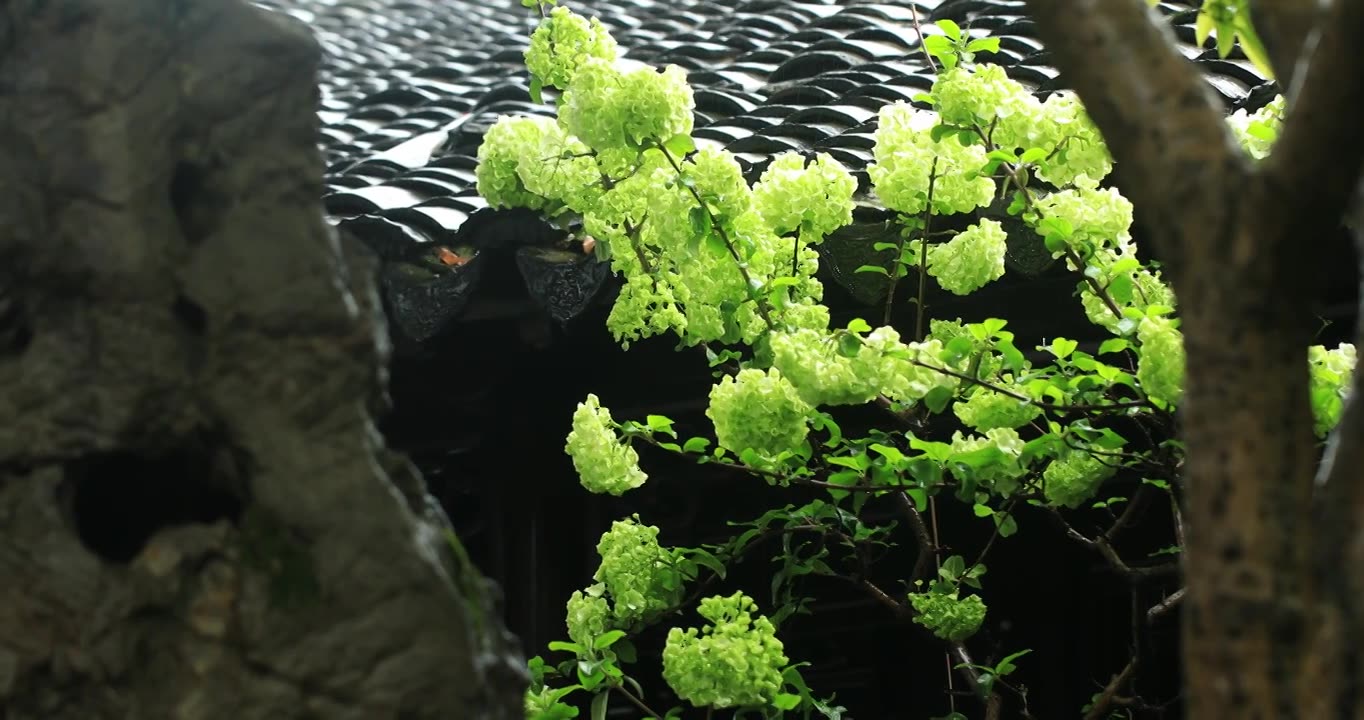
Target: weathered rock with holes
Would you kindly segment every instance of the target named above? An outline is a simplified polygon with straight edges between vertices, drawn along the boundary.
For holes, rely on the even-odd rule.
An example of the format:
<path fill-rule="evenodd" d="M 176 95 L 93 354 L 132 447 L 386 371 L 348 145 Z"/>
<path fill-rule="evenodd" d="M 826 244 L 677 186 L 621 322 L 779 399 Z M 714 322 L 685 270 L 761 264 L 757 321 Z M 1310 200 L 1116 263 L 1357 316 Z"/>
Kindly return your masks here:
<path fill-rule="evenodd" d="M 6 720 L 132 718 L 518 718 L 524 681 L 519 657 L 476 576 L 407 461 L 383 448 L 368 407 L 380 400 L 387 346 L 370 266 L 341 246 L 322 219 L 315 76 L 319 53 L 307 30 L 236 0 L 167 3 L 154 0 L 14 0 L 0 14 L 0 590 L 0 707 Z"/>

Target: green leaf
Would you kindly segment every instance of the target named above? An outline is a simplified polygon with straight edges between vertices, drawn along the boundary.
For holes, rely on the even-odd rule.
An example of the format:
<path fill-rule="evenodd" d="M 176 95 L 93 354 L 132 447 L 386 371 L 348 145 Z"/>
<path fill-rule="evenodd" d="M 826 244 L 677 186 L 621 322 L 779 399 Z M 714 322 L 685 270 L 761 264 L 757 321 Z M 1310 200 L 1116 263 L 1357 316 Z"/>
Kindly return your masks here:
<path fill-rule="evenodd" d="M 705 208 L 698 206 L 694 206 L 689 213 L 689 218 L 691 225 L 693 238 L 698 240 L 711 233 L 712 227 L 712 218 Z"/>
<path fill-rule="evenodd" d="M 1070 355 L 1078 346 L 1078 342 L 1064 338 L 1055 338 L 1048 349 L 1059 359 L 1064 359 Z"/>
<path fill-rule="evenodd" d="M 674 136 L 665 141 L 663 145 L 666 150 L 675 157 L 684 157 L 696 149 L 694 139 L 688 134 L 683 133 Z"/>
<path fill-rule="evenodd" d="M 1000 340 L 995 343 L 995 349 L 1000 352 L 1007 367 L 1016 374 L 1020 373 L 1025 367 L 1027 362 L 1025 357 L 1020 350 L 1018 350 L 1011 340 Z"/>
<path fill-rule="evenodd" d="M 947 37 L 953 40 L 961 40 L 961 29 L 955 22 L 948 19 L 943 19 L 936 22 L 935 25 L 944 32 Z"/>
<path fill-rule="evenodd" d="M 1130 342 L 1124 338 L 1110 338 L 1102 343 L 1099 348 L 1097 354 L 1101 355 L 1120 352 L 1130 347 Z"/>
<path fill-rule="evenodd" d="M 1215 28 L 1215 22 L 1211 13 L 1204 10 L 1199 12 L 1196 20 L 1195 27 L 1196 42 L 1200 47 L 1204 45 Z M 1153 6 L 1158 0 L 1153 0 L 1152 2 Z"/>
<path fill-rule="evenodd" d="M 1000 537 L 1007 538 L 1011 536 L 1017 532 L 1018 526 L 1015 517 L 1010 513 L 998 513 L 994 516 L 994 520 L 999 531 Z"/>
<path fill-rule="evenodd" d="M 609 702 L 609 692 L 601 692 L 594 697 L 591 705 L 590 714 L 591 720 L 605 720 Z"/>
<path fill-rule="evenodd" d="M 859 472 L 863 472 L 869 468 L 871 464 L 870 458 L 865 454 L 857 454 L 859 455 L 830 457 L 826 459 L 827 464 L 850 468 Z"/>
<path fill-rule="evenodd" d="M 986 52 L 997 53 L 1000 48 L 1000 38 L 996 37 L 989 37 L 985 38 L 980 38 L 973 40 L 966 45 L 966 52 Z"/>
<path fill-rule="evenodd" d="M 949 56 L 955 57 L 955 48 L 951 39 L 945 36 L 935 35 L 928 35 L 923 38 L 923 46 L 927 53 L 942 60 Z"/>
<path fill-rule="evenodd" d="M 1007 321 L 999 318 L 987 318 L 980 323 L 988 337 L 996 337 L 1003 328 L 1007 326 Z"/>
<path fill-rule="evenodd" d="M 603 650 L 608 648 L 626 635 L 625 630 L 609 630 L 593 639 L 593 648 L 597 650 Z"/>
<path fill-rule="evenodd" d="M 716 576 L 723 580 L 727 574 L 727 569 L 723 563 L 715 555 L 708 551 L 700 548 L 693 548 L 688 551 L 689 558 L 698 564 L 710 569 Z"/>
<path fill-rule="evenodd" d="M 572 653 L 576 655 L 584 654 L 585 650 L 582 646 L 576 643 L 561 641 L 552 641 L 548 643 L 548 649 L 552 651 L 560 651 Z"/>
<path fill-rule="evenodd" d="M 850 358 L 858 355 L 862 347 L 862 340 L 856 335 L 849 333 L 843 333 L 838 335 L 838 351 L 841 356 Z"/>
<path fill-rule="evenodd" d="M 1006 656 L 997 663 L 994 669 L 996 675 L 1003 676 L 1010 674 L 1017 669 L 1016 661 L 1020 658 L 1030 653 L 1032 649 L 1025 649 Z"/>
<path fill-rule="evenodd" d="M 924 453 L 929 458 L 937 462 L 943 462 L 952 456 L 952 446 L 947 443 L 923 440 L 913 435 L 909 435 L 910 448 Z"/>
<path fill-rule="evenodd" d="M 955 389 L 939 385 L 930 390 L 923 399 L 924 404 L 932 413 L 936 414 L 942 412 L 948 405 L 954 397 Z"/>
<path fill-rule="evenodd" d="M 872 330 L 871 326 L 862 318 L 855 318 L 847 324 L 846 330 L 851 333 L 861 333 L 868 332 Z"/>
<path fill-rule="evenodd" d="M 940 570 L 940 575 L 946 580 L 953 583 L 965 570 L 965 562 L 963 557 L 959 555 L 954 555 L 949 557 L 944 561 Z"/>
<path fill-rule="evenodd" d="M 949 364 L 954 364 L 962 358 L 973 352 L 975 348 L 975 343 L 972 338 L 965 335 L 960 335 L 948 341 L 940 355 L 940 360 Z"/>
<path fill-rule="evenodd" d="M 663 433 L 676 438 L 676 432 L 672 429 L 673 421 L 665 416 L 659 415 L 648 415 L 646 418 L 646 423 L 649 429 L 655 432 Z"/>
<path fill-rule="evenodd" d="M 987 505 L 981 504 L 974 504 L 973 509 L 974 515 L 979 518 L 990 517 L 994 515 L 995 511 Z"/>
<path fill-rule="evenodd" d="M 897 448 L 878 443 L 874 443 L 869 446 L 869 449 L 885 458 L 890 464 L 898 464 L 904 462 L 906 459 L 902 452 Z"/>
<path fill-rule="evenodd" d="M 928 495 L 925 490 L 917 488 L 910 488 L 905 491 L 907 496 L 914 502 L 916 509 L 921 512 L 926 511 L 928 504 Z"/>
<path fill-rule="evenodd" d="M 579 660 L 577 668 L 577 672 L 578 680 L 585 690 L 591 691 L 598 687 L 605 679 L 605 673 L 601 670 L 599 662 L 589 662 Z"/>
<path fill-rule="evenodd" d="M 691 437 L 683 444 L 683 451 L 690 453 L 704 453 L 711 443 L 710 439 L 702 437 Z"/>
<path fill-rule="evenodd" d="M 890 273 L 886 268 L 875 265 L 861 265 L 854 271 L 855 273 L 870 272 L 878 273 L 889 277 Z"/>
<path fill-rule="evenodd" d="M 543 88 L 543 81 L 537 76 L 532 74 L 530 78 L 529 89 L 529 94 L 532 101 L 536 104 L 543 104 L 542 92 Z"/>
<path fill-rule="evenodd" d="M 958 128 L 954 126 L 941 123 L 930 129 L 930 139 L 934 142 L 941 142 L 943 138 L 957 132 Z"/>
<path fill-rule="evenodd" d="M 1006 163 L 1013 163 L 1018 162 L 1018 157 L 1013 152 L 997 149 L 991 151 L 987 154 L 987 158 Z"/>
<path fill-rule="evenodd" d="M 857 485 L 862 476 L 861 472 L 854 470 L 844 470 L 831 474 L 826 481 L 831 485 L 846 486 L 852 486 Z M 850 495 L 849 491 L 832 488 L 827 489 L 831 496 L 836 500 L 840 500 Z"/>
<path fill-rule="evenodd" d="M 801 699 L 799 695 L 788 693 L 778 693 L 772 701 L 772 706 L 779 710 L 786 711 L 794 709 L 801 703 Z"/>
<path fill-rule="evenodd" d="M 1018 161 L 1022 163 L 1036 163 L 1048 157 L 1049 151 L 1043 148 L 1034 147 L 1026 150 L 1019 156 Z"/>
<path fill-rule="evenodd" d="M 1133 282 L 1130 274 L 1123 274 L 1115 277 L 1108 285 L 1107 290 L 1110 297 L 1119 305 L 1127 305 L 1132 301 L 1133 295 Z"/>
<path fill-rule="evenodd" d="M 1034 460 L 1055 457 L 1058 451 L 1064 444 L 1060 437 L 1053 433 L 1048 433 L 1025 443 L 1019 458 L 1020 463 L 1026 465 Z"/>

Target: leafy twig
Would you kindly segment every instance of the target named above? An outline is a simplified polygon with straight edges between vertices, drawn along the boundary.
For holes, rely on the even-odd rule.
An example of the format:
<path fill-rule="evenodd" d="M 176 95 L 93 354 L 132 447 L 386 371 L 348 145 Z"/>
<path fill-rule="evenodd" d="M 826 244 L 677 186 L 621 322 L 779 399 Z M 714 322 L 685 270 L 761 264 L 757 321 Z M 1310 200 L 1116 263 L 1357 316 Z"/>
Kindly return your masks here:
<path fill-rule="evenodd" d="M 1122 686 L 1126 684 L 1136 669 L 1137 662 L 1134 657 L 1127 664 L 1124 669 L 1115 675 L 1092 704 L 1089 711 L 1084 715 L 1084 720 L 1100 720 L 1106 716 Z"/>

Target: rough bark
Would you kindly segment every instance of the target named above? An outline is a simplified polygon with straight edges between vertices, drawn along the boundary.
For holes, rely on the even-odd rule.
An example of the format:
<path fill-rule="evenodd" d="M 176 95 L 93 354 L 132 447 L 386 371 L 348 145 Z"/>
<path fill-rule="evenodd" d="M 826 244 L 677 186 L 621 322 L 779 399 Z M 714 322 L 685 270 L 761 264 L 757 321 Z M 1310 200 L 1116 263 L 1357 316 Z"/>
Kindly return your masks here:
<path fill-rule="evenodd" d="M 1229 138 L 1220 108 L 1142 0 L 1028 0 L 1057 66 L 1081 96 L 1110 144 L 1126 192 L 1171 276 L 1180 304 L 1189 366 L 1182 409 L 1188 456 L 1183 482 L 1187 524 L 1184 652 L 1189 718 L 1364 718 L 1364 668 L 1357 653 L 1364 644 L 1364 615 L 1359 601 L 1364 579 L 1364 466 L 1352 461 L 1361 450 L 1360 410 L 1353 405 L 1338 433 L 1337 472 L 1317 491 L 1312 482 L 1318 459 L 1311 427 L 1306 361 L 1315 275 L 1313 240 L 1337 229 L 1359 179 L 1364 150 L 1356 113 L 1364 96 L 1364 63 L 1355 46 L 1364 29 L 1364 3 L 1337 0 L 1310 31 L 1298 24 L 1270 29 L 1276 65 L 1302 56 L 1290 93 L 1288 118 L 1272 158 L 1253 168 Z M 1268 14 L 1289 17 L 1292 3 L 1274 2 Z"/>
<path fill-rule="evenodd" d="M 1257 32 L 1261 37 L 1280 85 L 1286 88 L 1293 86 L 1293 80 L 1298 71 L 1313 30 L 1319 20 L 1323 6 L 1316 0 L 1250 0 L 1251 17 Z"/>
<path fill-rule="evenodd" d="M 524 672 L 482 580 L 473 571 L 409 463 L 385 449 L 368 411 L 381 397 L 387 342 L 368 267 L 343 250 L 322 219 L 315 74 L 319 51 L 306 29 L 237 0 L 13 0 L 0 4 L 0 715 L 7 719 L 518 718 Z"/>

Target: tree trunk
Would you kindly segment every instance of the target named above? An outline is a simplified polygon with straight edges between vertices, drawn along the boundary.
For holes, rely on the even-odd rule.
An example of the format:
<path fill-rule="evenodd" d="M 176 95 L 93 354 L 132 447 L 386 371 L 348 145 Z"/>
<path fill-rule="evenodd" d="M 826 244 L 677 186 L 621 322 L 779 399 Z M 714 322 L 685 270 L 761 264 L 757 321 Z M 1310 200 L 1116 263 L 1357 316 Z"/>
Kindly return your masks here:
<path fill-rule="evenodd" d="M 1180 305 L 1189 368 L 1181 408 L 1188 457 L 1182 480 L 1188 530 L 1184 559 L 1187 588 L 1183 636 L 1188 717 L 1204 720 L 1364 718 L 1364 492 L 1364 410 L 1356 393 L 1333 439 L 1337 451 L 1313 481 L 1318 465 L 1309 399 L 1307 349 L 1315 326 L 1311 312 L 1324 259 L 1321 240 L 1340 228 L 1364 166 L 1364 141 L 1357 114 L 1364 101 L 1364 57 L 1357 48 L 1364 27 L 1364 4 L 1355 0 L 1257 0 L 1256 20 L 1290 104 L 1272 156 L 1254 167 L 1231 139 L 1219 106 L 1143 0 L 1027 0 L 1066 81 L 1079 92 L 1112 149 L 1122 183 L 1172 280 Z"/>
<path fill-rule="evenodd" d="M 525 671 L 482 580 L 472 568 L 410 463 L 385 448 L 369 413 L 382 398 L 387 338 L 367 263 L 343 249 L 322 218 L 316 78 L 319 51 L 305 28 L 237 0 L 9 0 L 0 6 L 0 716 L 6 720 L 376 718 L 519 718 Z"/>

